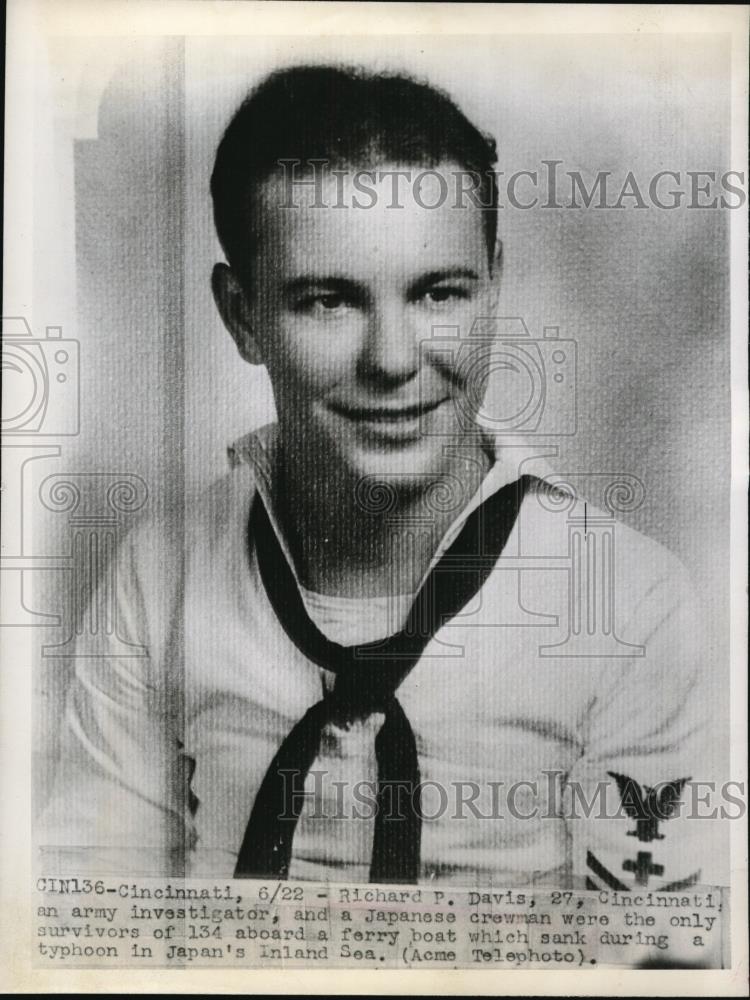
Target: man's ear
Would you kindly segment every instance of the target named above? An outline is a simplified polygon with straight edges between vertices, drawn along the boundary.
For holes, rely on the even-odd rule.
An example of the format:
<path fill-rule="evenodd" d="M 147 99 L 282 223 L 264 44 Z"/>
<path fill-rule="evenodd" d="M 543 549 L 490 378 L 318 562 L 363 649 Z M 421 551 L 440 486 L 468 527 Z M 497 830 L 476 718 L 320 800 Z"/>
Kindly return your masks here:
<path fill-rule="evenodd" d="M 493 314 L 498 307 L 502 276 L 503 262 L 503 249 L 501 241 L 498 238 L 493 255 L 490 269 L 489 288 L 489 312 Z"/>
<path fill-rule="evenodd" d="M 250 310 L 244 291 L 230 267 L 223 263 L 216 263 L 213 268 L 211 281 L 214 300 L 225 326 L 230 333 L 242 358 L 250 364 L 259 365 L 264 364 L 259 346 L 255 338 Z"/>
<path fill-rule="evenodd" d="M 498 237 L 493 256 L 491 268 L 491 275 L 493 283 L 499 291 L 503 267 L 503 246 L 502 242 Z"/>

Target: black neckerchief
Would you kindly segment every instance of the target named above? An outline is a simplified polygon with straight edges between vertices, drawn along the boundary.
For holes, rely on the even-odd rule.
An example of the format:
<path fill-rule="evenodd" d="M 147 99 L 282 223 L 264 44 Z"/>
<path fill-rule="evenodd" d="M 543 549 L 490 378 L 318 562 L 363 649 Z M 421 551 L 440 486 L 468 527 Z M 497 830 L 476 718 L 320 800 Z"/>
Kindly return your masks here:
<path fill-rule="evenodd" d="M 525 476 L 494 493 L 469 515 L 456 538 L 427 577 L 416 596 L 403 629 L 385 639 L 355 646 L 341 646 L 323 635 L 307 613 L 293 573 L 282 550 L 260 496 L 256 494 L 249 520 L 248 543 L 255 549 L 260 575 L 270 602 L 287 635 L 309 660 L 337 674 L 333 689 L 308 710 L 283 741 L 267 771 L 255 799 L 235 869 L 234 878 L 288 878 L 293 838 L 304 800 L 304 782 L 319 750 L 322 731 L 328 722 L 341 723 L 382 711 L 386 717 L 375 741 L 378 774 L 377 807 L 370 881 L 378 883 L 415 883 L 419 878 L 421 826 L 419 763 L 414 733 L 394 692 L 420 659 L 428 642 L 445 623 L 467 605 L 484 584 L 507 541 L 533 477 Z M 467 569 L 461 571 L 461 558 L 467 559 Z"/>

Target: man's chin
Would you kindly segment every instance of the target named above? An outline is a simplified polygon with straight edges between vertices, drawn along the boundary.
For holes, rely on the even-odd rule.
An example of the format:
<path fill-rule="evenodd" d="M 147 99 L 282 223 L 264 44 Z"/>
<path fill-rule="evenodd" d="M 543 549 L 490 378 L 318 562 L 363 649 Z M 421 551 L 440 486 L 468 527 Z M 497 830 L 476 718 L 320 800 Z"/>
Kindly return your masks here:
<path fill-rule="evenodd" d="M 448 473 L 451 463 L 443 448 L 444 442 L 440 438 L 422 438 L 400 443 L 395 447 L 366 447 L 346 441 L 339 455 L 350 477 L 373 484 L 380 483 L 387 484 L 400 493 L 418 492 L 427 488 L 436 480 Z"/>
<path fill-rule="evenodd" d="M 394 492 L 402 497 L 429 489 L 439 480 L 451 475 L 455 468 L 456 447 L 467 447 L 466 435 L 459 427 L 447 426 L 444 433 L 425 434 L 417 433 L 399 435 L 386 426 L 381 433 L 341 424 L 337 421 L 317 420 L 312 416 L 305 426 L 295 428 L 298 446 L 292 450 L 307 467 L 307 475 L 325 490 L 366 491 L 378 484 L 385 486 L 388 493 Z M 456 489 L 461 490 L 457 481 Z"/>

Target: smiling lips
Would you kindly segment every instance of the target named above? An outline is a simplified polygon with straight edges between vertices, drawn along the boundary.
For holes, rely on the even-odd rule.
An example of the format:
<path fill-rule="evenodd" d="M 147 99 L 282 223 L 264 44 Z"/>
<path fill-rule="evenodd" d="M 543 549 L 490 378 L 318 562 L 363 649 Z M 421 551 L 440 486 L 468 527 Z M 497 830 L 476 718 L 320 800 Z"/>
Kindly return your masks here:
<path fill-rule="evenodd" d="M 441 399 L 431 403 L 418 403 L 407 406 L 392 406 L 352 407 L 336 404 L 331 406 L 332 410 L 352 423 L 367 437 L 384 444 L 388 442 L 402 444 L 416 441 L 423 436 L 422 419 L 439 408 L 447 400 Z"/>
<path fill-rule="evenodd" d="M 446 400 L 441 399 L 431 403 L 419 403 L 407 406 L 398 406 L 349 407 L 344 405 L 333 404 L 331 408 L 337 413 L 353 421 L 368 423 L 399 424 L 411 422 L 433 411 Z"/>

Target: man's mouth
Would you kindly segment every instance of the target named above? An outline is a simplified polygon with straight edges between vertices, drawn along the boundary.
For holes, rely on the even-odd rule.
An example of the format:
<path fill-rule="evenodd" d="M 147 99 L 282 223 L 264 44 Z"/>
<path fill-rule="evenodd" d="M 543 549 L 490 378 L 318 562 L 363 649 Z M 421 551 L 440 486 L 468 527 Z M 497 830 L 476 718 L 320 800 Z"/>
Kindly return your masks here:
<path fill-rule="evenodd" d="M 350 406 L 342 404 L 332 404 L 331 409 L 350 420 L 363 423 L 390 424 L 408 423 L 420 419 L 436 409 L 446 400 L 441 399 L 428 403 L 420 402 L 408 405 Z"/>

